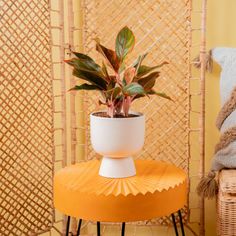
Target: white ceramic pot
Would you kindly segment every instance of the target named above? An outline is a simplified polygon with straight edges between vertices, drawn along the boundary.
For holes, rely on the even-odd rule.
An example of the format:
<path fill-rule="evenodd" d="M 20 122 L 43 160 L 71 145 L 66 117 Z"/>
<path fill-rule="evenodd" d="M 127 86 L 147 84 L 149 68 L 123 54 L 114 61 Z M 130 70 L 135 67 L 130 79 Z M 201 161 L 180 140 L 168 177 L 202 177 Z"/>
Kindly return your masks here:
<path fill-rule="evenodd" d="M 137 153 L 141 150 L 144 144 L 145 134 L 145 116 L 141 113 L 131 112 L 139 116 L 135 117 L 123 118 L 109 118 L 97 116 L 92 113 L 90 116 L 90 122 L 91 142 L 94 149 L 97 153 L 103 156 L 99 172 L 99 175 L 110 178 L 123 178 L 133 176 L 136 174 L 136 170 L 132 156 Z"/>

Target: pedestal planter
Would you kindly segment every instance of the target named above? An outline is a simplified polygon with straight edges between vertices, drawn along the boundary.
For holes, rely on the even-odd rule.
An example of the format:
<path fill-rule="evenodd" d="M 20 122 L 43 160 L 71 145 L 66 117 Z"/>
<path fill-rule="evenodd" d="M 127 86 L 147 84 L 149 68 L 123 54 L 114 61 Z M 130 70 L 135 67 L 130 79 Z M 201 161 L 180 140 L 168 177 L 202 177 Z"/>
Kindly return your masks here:
<path fill-rule="evenodd" d="M 103 156 L 99 173 L 101 176 L 113 178 L 123 178 L 132 176 L 136 174 L 135 166 L 133 161 L 132 156 L 141 150 L 144 144 L 145 128 L 145 119 L 143 114 L 139 113 L 128 114 L 131 109 L 132 103 L 138 99 L 152 96 L 158 96 L 167 99 L 171 99 L 169 96 L 162 92 L 156 90 L 155 86 L 156 80 L 160 75 L 160 68 L 169 63 L 165 61 L 157 65 L 148 65 L 142 64 L 148 53 L 141 54 L 132 64 L 126 62 L 127 55 L 133 50 L 135 43 L 135 37 L 131 29 L 124 25 L 117 35 L 115 42 L 115 50 L 110 49 L 101 44 L 99 38 L 95 39 L 96 43 L 96 50 L 104 57 L 105 61 L 100 65 L 88 55 L 78 52 L 73 52 L 74 58 L 64 61 L 73 67 L 73 75 L 86 82 L 75 86 L 70 90 L 83 90 L 100 92 L 102 99 L 98 99 L 98 103 L 107 107 L 106 112 L 98 112 L 91 114 L 91 139 L 92 145 L 95 151 Z M 120 110 L 124 113 L 125 117 L 120 114 Z"/>
<path fill-rule="evenodd" d="M 93 147 L 95 151 L 99 154 L 103 156 L 99 172 L 99 175 L 110 178 L 123 178 L 133 176 L 136 174 L 136 170 L 132 156 L 137 153 L 141 150 L 144 144 L 145 134 L 145 118 L 143 114 L 134 112 L 131 114 L 136 115 L 135 117 L 119 118 L 115 118 L 101 117 L 94 113 L 90 114 L 91 142 Z"/>

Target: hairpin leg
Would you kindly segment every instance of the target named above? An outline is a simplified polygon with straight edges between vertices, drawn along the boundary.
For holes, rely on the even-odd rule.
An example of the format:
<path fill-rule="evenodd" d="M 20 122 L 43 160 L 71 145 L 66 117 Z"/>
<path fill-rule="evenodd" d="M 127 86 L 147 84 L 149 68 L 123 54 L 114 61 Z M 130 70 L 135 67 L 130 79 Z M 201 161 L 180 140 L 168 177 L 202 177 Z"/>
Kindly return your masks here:
<path fill-rule="evenodd" d="M 181 230 L 182 234 L 182 236 L 185 236 L 184 227 L 182 217 L 181 210 L 179 210 L 178 213 L 180 221 Z"/>
<path fill-rule="evenodd" d="M 177 227 L 174 213 L 172 214 L 171 215 L 174 227 L 175 233 L 176 236 L 178 236 L 178 231 Z"/>
<path fill-rule="evenodd" d="M 80 219 L 78 225 L 77 234 L 75 235 L 79 236 L 80 235 L 80 231 L 82 223 L 82 219 Z"/>
<path fill-rule="evenodd" d="M 100 222 L 97 222 L 97 236 L 100 236 Z"/>
<path fill-rule="evenodd" d="M 125 236 L 125 222 L 123 222 L 122 225 L 122 229 L 121 236 Z"/>
<path fill-rule="evenodd" d="M 70 216 L 68 216 L 67 223 L 66 232 L 66 236 L 69 236 L 70 222 Z"/>

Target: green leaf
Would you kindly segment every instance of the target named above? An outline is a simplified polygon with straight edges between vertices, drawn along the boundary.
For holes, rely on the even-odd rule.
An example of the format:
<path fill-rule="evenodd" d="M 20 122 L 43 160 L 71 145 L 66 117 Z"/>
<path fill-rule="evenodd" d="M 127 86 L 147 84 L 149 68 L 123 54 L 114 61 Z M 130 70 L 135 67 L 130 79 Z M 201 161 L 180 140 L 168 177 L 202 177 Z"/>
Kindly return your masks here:
<path fill-rule="evenodd" d="M 107 82 L 110 82 L 111 78 L 110 77 L 106 66 L 104 62 L 102 62 L 102 69 L 103 73 L 105 76 L 105 78 Z"/>
<path fill-rule="evenodd" d="M 114 91 L 116 84 L 115 76 L 110 76 L 111 79 L 108 85 L 107 86 L 106 91 L 105 89 L 104 93 L 106 97 L 106 99 L 111 99 L 113 91 Z"/>
<path fill-rule="evenodd" d="M 69 91 L 76 90 L 100 90 L 100 88 L 94 85 L 90 85 L 90 84 L 85 83 L 81 85 L 77 85 L 69 90 Z"/>
<path fill-rule="evenodd" d="M 125 27 L 121 29 L 116 38 L 116 44 L 115 48 L 116 54 L 118 57 L 120 62 L 124 62 L 123 61 L 129 52 L 132 51 L 133 48 L 135 43 L 135 37 L 132 31 L 126 26 Z"/>
<path fill-rule="evenodd" d="M 130 84 L 133 80 L 136 72 L 136 69 L 133 67 L 129 67 L 131 68 L 127 68 L 124 73 L 124 79 L 126 82 L 126 84 Z"/>
<path fill-rule="evenodd" d="M 135 97 L 133 99 L 133 101 L 137 99 L 142 98 L 146 96 L 146 94 L 139 94 L 135 95 Z"/>
<path fill-rule="evenodd" d="M 122 90 L 120 87 L 115 87 L 112 94 L 112 98 L 115 99 L 119 96 Z"/>
<path fill-rule="evenodd" d="M 123 61 L 120 65 L 120 67 L 118 73 L 120 74 L 125 70 L 126 66 L 124 62 Z"/>
<path fill-rule="evenodd" d="M 151 90 L 155 85 L 156 80 L 152 78 L 153 79 L 148 80 L 150 81 L 145 82 L 145 85 L 144 83 L 143 87 L 146 92 Z"/>
<path fill-rule="evenodd" d="M 157 92 L 154 90 L 149 90 L 151 91 L 147 92 L 147 94 L 160 96 L 161 97 L 166 99 L 171 100 L 173 101 L 170 96 L 169 96 L 166 94 L 162 92 Z"/>
<path fill-rule="evenodd" d="M 106 66 L 104 62 L 102 62 L 102 70 L 104 74 L 105 75 L 107 76 L 105 77 L 109 77 L 109 74 Z"/>
<path fill-rule="evenodd" d="M 123 91 L 124 95 L 132 96 L 134 95 L 141 94 L 145 94 L 144 88 L 139 84 L 134 82 L 132 83 L 131 83 L 127 85 L 123 88 Z"/>
<path fill-rule="evenodd" d="M 94 61 L 92 58 L 85 54 L 77 52 L 71 52 L 79 59 L 84 59 L 92 61 Z"/>
<path fill-rule="evenodd" d="M 120 63 L 118 58 L 115 52 L 115 51 L 112 50 L 107 48 L 100 44 L 100 41 L 97 39 L 95 39 L 96 43 L 96 49 L 98 52 L 102 54 L 107 61 L 109 66 L 114 69 L 115 72 L 118 72 L 119 71 Z"/>
<path fill-rule="evenodd" d="M 144 89 L 146 91 L 147 91 L 151 90 L 154 86 L 157 78 L 159 77 L 160 73 L 161 72 L 154 72 L 150 74 L 145 77 L 142 78 L 137 81 Z"/>
<path fill-rule="evenodd" d="M 84 80 L 89 82 L 93 85 L 97 86 L 98 87 L 102 90 L 106 89 L 107 87 L 107 82 L 101 77 L 100 77 L 93 73 L 88 71 L 79 70 L 75 68 L 73 71 L 73 75 Z"/>
<path fill-rule="evenodd" d="M 101 77 L 104 77 L 101 67 L 92 60 L 88 59 L 80 59 L 75 58 L 65 61 L 66 62 L 70 65 L 79 70 L 81 70 L 89 72 L 97 75 Z"/>
<path fill-rule="evenodd" d="M 116 77 L 114 76 L 110 76 L 110 81 L 107 87 L 107 90 L 109 90 L 113 89 L 116 85 Z"/>
<path fill-rule="evenodd" d="M 139 56 L 138 58 L 133 65 L 133 68 L 134 66 L 137 72 L 141 64 L 148 54 L 149 53 L 145 53 L 145 54 Z"/>
<path fill-rule="evenodd" d="M 159 65 L 152 67 L 147 66 L 145 65 L 141 65 L 138 69 L 137 75 L 138 77 L 142 77 L 142 76 L 146 75 L 154 70 L 159 68 L 166 64 L 169 64 L 166 62 L 164 62 Z"/>
<path fill-rule="evenodd" d="M 106 97 L 106 99 L 110 99 L 114 100 L 120 95 L 121 91 L 122 91 L 120 87 L 117 87 L 104 91 L 104 93 Z"/>

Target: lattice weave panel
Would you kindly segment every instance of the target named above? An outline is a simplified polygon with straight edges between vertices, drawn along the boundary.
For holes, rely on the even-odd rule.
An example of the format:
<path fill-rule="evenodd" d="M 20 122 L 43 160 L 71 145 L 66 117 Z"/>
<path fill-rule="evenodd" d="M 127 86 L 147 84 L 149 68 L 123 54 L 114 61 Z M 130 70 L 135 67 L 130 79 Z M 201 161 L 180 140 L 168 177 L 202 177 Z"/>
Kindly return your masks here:
<path fill-rule="evenodd" d="M 94 38 L 99 36 L 102 44 L 108 47 L 114 48 L 116 34 L 125 25 L 129 26 L 133 31 L 136 37 L 136 46 L 129 59 L 130 63 L 134 61 L 138 55 L 149 52 L 145 64 L 151 65 L 160 63 L 167 60 L 169 64 L 161 69 L 161 76 L 158 80 L 156 86 L 157 90 L 163 91 L 170 95 L 175 102 L 172 102 L 156 97 L 147 98 L 134 104 L 133 109 L 145 113 L 146 117 L 146 142 L 142 153 L 136 157 L 139 158 L 159 159 L 173 163 L 188 171 L 189 151 L 189 88 L 190 66 L 191 26 L 191 0 L 146 0 L 130 1 L 118 0 L 114 1 L 104 0 L 84 0 L 84 38 L 85 52 L 96 57 Z M 98 105 L 96 96 L 89 92 L 85 100 L 86 118 L 90 112 L 101 109 Z M 88 159 L 94 158 L 96 154 L 89 143 L 87 151 Z M 167 219 L 161 219 L 161 223 L 166 223 Z M 89 142 L 89 129 L 87 131 L 87 139 Z M 184 218 L 187 219 L 187 213 Z M 89 125 L 86 126 L 87 130 Z"/>
<path fill-rule="evenodd" d="M 50 23 L 49 4 L 47 0 L 20 0 L 10 1 L 0 0 L 0 119 L 0 235 L 33 235 L 46 230 L 51 227 L 53 219 L 52 196 L 53 157 L 54 153 L 53 146 L 53 123 L 52 90 L 50 55 L 50 34 L 49 29 Z"/>

